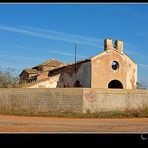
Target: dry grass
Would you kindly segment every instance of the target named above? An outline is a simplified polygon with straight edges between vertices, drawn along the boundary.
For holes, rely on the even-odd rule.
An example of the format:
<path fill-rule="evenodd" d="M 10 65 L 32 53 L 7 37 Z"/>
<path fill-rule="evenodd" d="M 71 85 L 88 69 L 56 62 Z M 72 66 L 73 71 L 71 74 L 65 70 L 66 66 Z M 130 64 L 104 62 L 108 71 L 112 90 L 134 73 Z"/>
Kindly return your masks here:
<path fill-rule="evenodd" d="M 9 110 L 2 110 L 1 108 L 0 112 L 1 116 L 2 114 L 5 115 L 13 115 L 26 116 L 30 116 L 47 117 L 58 117 L 65 118 L 63 117 L 68 118 L 147 118 L 148 116 L 148 107 L 147 107 L 140 109 L 136 109 L 128 110 L 128 109 L 124 111 L 110 111 L 106 112 L 92 113 L 88 113 L 84 114 L 80 113 L 60 112 L 59 113 L 55 112 L 36 112 L 32 111 L 30 112 L 27 110 L 23 110 L 19 111 L 13 110 L 12 109 L 8 111 Z"/>

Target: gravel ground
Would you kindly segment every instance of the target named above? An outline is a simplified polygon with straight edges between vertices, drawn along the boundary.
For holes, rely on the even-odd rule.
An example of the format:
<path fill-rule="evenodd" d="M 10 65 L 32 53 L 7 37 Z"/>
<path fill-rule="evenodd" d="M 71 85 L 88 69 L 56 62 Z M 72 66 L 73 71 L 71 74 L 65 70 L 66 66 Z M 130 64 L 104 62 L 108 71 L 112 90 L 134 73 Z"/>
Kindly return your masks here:
<path fill-rule="evenodd" d="M 54 132 L 59 133 L 63 132 L 70 133 L 80 132 L 83 133 L 92 133 L 97 132 L 95 133 L 101 132 L 110 133 L 116 132 L 127 133 L 135 133 L 148 132 L 148 118 L 140 118 L 120 119 L 110 119 L 96 118 L 92 119 L 88 118 L 68 118 L 48 117 L 32 117 L 14 116 L 10 116 L 0 115 L 0 131 L 1 133 L 6 132 L 28 132 L 35 132 L 44 133 L 48 132 L 52 133 Z"/>

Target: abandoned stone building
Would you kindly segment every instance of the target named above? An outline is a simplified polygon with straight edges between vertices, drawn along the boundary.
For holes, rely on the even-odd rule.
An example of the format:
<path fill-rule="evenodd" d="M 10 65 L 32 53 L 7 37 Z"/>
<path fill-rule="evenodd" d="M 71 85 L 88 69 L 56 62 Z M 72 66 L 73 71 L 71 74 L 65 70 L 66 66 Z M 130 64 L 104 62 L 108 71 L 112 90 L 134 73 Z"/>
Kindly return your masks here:
<path fill-rule="evenodd" d="M 69 64 L 65 64 L 61 62 L 54 60 L 49 60 L 45 62 L 30 69 L 24 69 L 20 75 L 20 80 L 24 82 L 27 82 L 26 86 L 29 88 L 54 88 L 63 87 L 61 88 L 68 87 L 75 87 L 98 88 L 115 88 L 132 89 L 136 88 L 137 76 L 137 64 L 130 58 L 124 52 L 123 43 L 124 42 L 120 40 L 116 40 L 113 45 L 112 40 L 113 39 L 105 39 L 104 42 L 104 51 L 101 53 L 93 57 L 82 60 L 75 63 Z"/>
<path fill-rule="evenodd" d="M 30 69 L 24 69 L 19 76 L 21 81 L 21 82 L 28 83 L 29 83 L 40 80 L 41 79 L 47 78 L 48 76 L 48 72 L 53 69 L 58 68 L 65 65 L 64 63 L 57 61 L 53 59 L 49 59 L 51 60 L 48 60 L 43 63 L 33 67 Z"/>

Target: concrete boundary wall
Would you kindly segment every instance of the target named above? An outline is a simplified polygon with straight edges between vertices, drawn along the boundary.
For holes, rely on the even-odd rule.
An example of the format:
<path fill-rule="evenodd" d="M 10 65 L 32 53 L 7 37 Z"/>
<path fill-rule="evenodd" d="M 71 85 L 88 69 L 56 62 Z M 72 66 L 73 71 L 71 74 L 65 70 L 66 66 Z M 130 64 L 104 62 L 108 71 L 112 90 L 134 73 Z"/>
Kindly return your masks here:
<path fill-rule="evenodd" d="M 133 90 L 115 89 L 89 89 L 85 88 L 83 91 L 83 112 L 86 113 L 88 112 L 95 113 L 103 111 L 123 111 L 129 109 L 137 109 L 141 108 L 148 107 L 148 90 Z"/>
<path fill-rule="evenodd" d="M 82 112 L 83 100 L 83 96 L 82 89 L 64 89 L 66 88 L 61 89 L 55 88 L 57 89 L 52 88 L 48 89 L 44 88 L 30 88 L 26 89 L 0 89 L 0 112 L 17 113 L 15 112 L 24 113 L 33 113 L 37 114 L 39 113 L 58 112 Z"/>
<path fill-rule="evenodd" d="M 103 89 L 81 88 L 12 88 L 8 89 L 0 89 L 0 113 L 11 113 L 11 114 L 15 113 L 23 114 L 24 112 L 29 114 L 30 113 L 41 114 L 39 113 L 60 112 L 64 112 L 85 113 L 89 112 L 92 113 L 96 113 L 102 111 L 112 111 L 119 110 L 121 111 L 127 109 L 136 109 L 146 107 L 148 107 L 148 90 L 121 90 L 115 89 L 117 90 Z"/>

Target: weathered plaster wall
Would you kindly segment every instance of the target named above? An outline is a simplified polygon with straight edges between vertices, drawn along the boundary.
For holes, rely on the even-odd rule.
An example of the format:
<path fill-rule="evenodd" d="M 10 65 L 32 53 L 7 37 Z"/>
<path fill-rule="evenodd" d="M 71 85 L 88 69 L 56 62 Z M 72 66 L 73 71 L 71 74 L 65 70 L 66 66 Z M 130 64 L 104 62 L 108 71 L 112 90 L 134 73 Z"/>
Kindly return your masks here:
<path fill-rule="evenodd" d="M 83 98 L 82 89 L 76 90 L 78 89 L 70 89 L 72 88 L 67 89 L 61 88 L 63 89 L 57 89 L 59 88 L 53 89 L 41 88 L 39 89 L 35 88 L 33 89 L 0 89 L 0 113 L 11 113 L 9 114 L 17 113 L 21 114 L 25 113 L 32 114 L 38 114 L 42 113 L 47 114 L 50 112 L 75 112 L 77 113 L 82 112 L 82 106 L 83 101 L 82 96 Z"/>
<path fill-rule="evenodd" d="M 119 53 L 115 51 L 105 51 L 97 57 L 97 56 L 92 59 L 92 63 L 91 80 L 92 78 L 91 84 L 92 88 L 108 88 L 108 85 L 110 81 L 115 80 L 119 80 L 122 84 L 124 89 L 131 89 L 135 88 L 136 84 L 137 70 L 137 66 L 128 58 L 123 54 Z M 113 61 L 117 61 L 119 64 L 119 69 L 115 70 L 112 69 L 112 63 Z"/>
<path fill-rule="evenodd" d="M 75 71 L 75 65 L 71 65 L 67 67 L 62 68 L 64 69 L 59 69 L 59 70 L 54 72 L 54 71 L 49 73 L 49 75 L 48 79 L 46 79 L 40 82 L 41 81 L 36 81 L 36 82 L 29 85 L 28 88 L 57 88 L 70 87 L 74 87 L 76 81 L 79 81 L 82 88 L 83 87 L 90 87 L 91 83 L 91 65 L 90 60 L 89 62 L 83 63 L 81 63 L 77 64 L 76 69 L 76 74 Z M 47 73 L 40 75 L 40 79 L 46 77 L 47 75 Z"/>
<path fill-rule="evenodd" d="M 72 113 L 70 112 L 81 113 L 95 113 L 103 111 L 122 111 L 128 109 L 137 109 L 145 107 L 148 107 L 148 90 L 117 90 L 103 89 L 81 88 L 42 88 L 22 89 L 18 88 L 16 89 L 0 89 L 0 113 L 21 114 L 26 113 L 31 114 L 29 113 L 34 114 L 34 113 L 40 115 L 40 113 L 49 114 L 47 113 L 54 112 L 59 112 L 57 113 L 63 112 Z"/>
<path fill-rule="evenodd" d="M 44 79 L 40 81 L 36 81 L 36 82 L 31 84 L 28 86 L 26 87 L 29 88 L 56 88 L 57 86 L 58 81 L 59 83 L 60 75 L 62 74 L 58 74 L 50 78 L 46 78 L 44 81 Z"/>
<path fill-rule="evenodd" d="M 80 82 L 81 87 L 90 87 L 91 83 L 91 65 L 90 60 L 89 62 L 83 63 L 77 65 L 76 74 L 75 72 L 75 68 L 74 64 L 73 66 L 66 69 L 65 69 L 61 75 L 61 78 L 58 84 L 58 87 L 74 87 L 75 82 L 78 81 Z"/>
<path fill-rule="evenodd" d="M 127 90 L 115 89 L 117 90 L 109 89 L 90 89 L 84 88 L 83 91 L 83 112 L 85 113 L 89 112 L 91 113 L 95 113 L 103 111 L 123 111 L 127 109 L 137 109 L 141 108 L 148 107 L 148 90 Z"/>
<path fill-rule="evenodd" d="M 132 62 L 130 62 L 132 61 L 128 59 L 130 58 L 125 57 L 125 58 L 127 62 L 126 66 L 127 64 L 127 68 L 126 71 L 127 69 L 126 80 L 126 89 L 129 89 L 136 88 L 137 76 L 137 65 Z"/>
<path fill-rule="evenodd" d="M 80 68 L 79 71 L 78 71 L 76 76 L 76 80 L 79 80 L 83 87 L 91 87 L 91 61 L 90 61 L 86 63 L 82 63 Z"/>
<path fill-rule="evenodd" d="M 115 79 L 115 80 L 119 80 L 123 85 L 124 89 L 125 88 L 126 78 L 126 73 L 125 66 L 126 68 L 125 61 L 123 59 L 122 55 L 116 52 L 104 52 L 101 56 L 93 60 L 92 61 L 92 88 L 108 88 L 108 86 L 109 82 Z M 112 69 L 112 62 L 114 61 L 118 61 L 119 63 L 119 69 L 115 70 Z"/>

